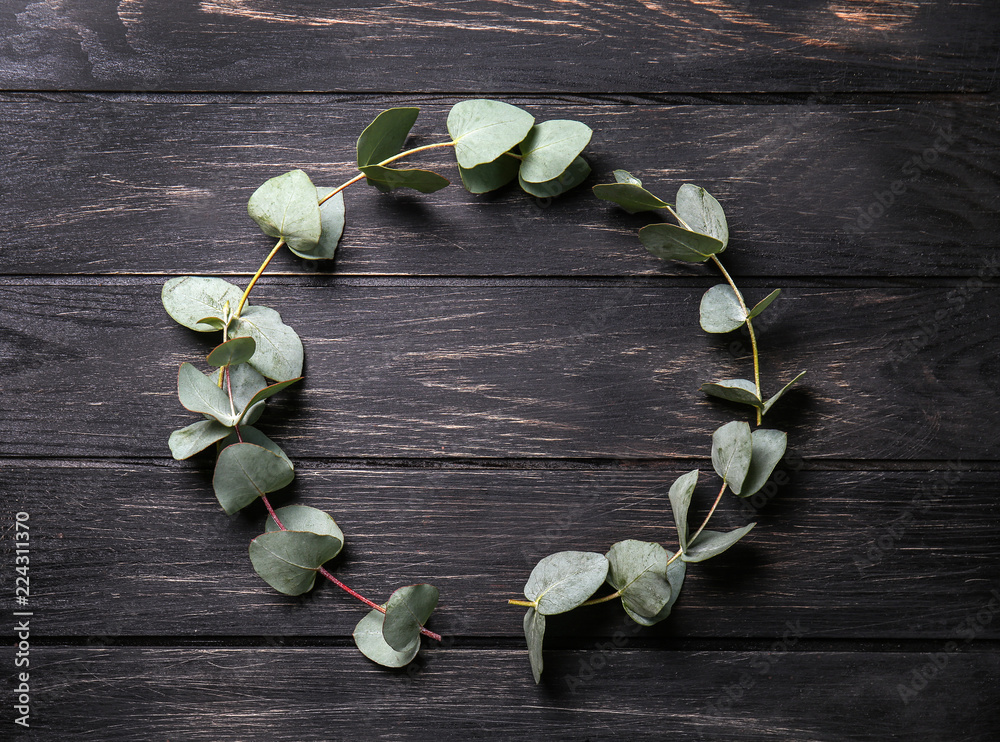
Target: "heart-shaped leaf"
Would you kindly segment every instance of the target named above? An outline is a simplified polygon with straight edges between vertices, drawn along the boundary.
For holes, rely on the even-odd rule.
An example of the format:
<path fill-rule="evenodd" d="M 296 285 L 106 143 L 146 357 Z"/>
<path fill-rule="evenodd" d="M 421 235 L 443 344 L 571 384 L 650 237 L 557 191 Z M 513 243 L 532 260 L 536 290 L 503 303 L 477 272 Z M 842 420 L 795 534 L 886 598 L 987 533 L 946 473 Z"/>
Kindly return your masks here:
<path fill-rule="evenodd" d="M 651 254 L 664 260 L 678 260 L 688 262 L 704 262 L 712 255 L 722 251 L 725 247 L 723 243 L 712 237 L 696 233 L 671 224 L 659 223 L 646 226 L 639 230 L 639 239 Z"/>
<path fill-rule="evenodd" d="M 260 535 L 251 541 L 249 548 L 251 562 L 257 574 L 276 590 L 287 595 L 300 595 L 312 589 L 319 567 L 337 555 L 342 547 L 342 540 L 335 535 L 318 533 L 308 531 L 274 530 Z"/>
<path fill-rule="evenodd" d="M 528 182 L 519 176 L 519 183 L 522 189 L 528 193 L 539 198 L 552 198 L 558 196 L 579 185 L 589 176 L 591 169 L 589 165 L 583 157 L 577 157 L 564 173 L 552 180 L 540 183 Z"/>
<path fill-rule="evenodd" d="M 339 192 L 328 198 L 334 189 L 327 187 L 317 188 L 317 196 L 320 203 L 321 234 L 318 243 L 312 247 L 300 248 L 289 245 L 289 249 L 299 257 L 309 260 L 329 260 L 334 258 L 345 224 L 345 205 L 343 192 Z"/>
<path fill-rule="evenodd" d="M 523 619 L 523 628 L 526 639 L 533 678 L 536 684 L 539 684 L 543 669 L 543 643 L 546 621 L 545 616 L 533 608 L 529 608 Z"/>
<path fill-rule="evenodd" d="M 286 487 L 294 478 L 294 469 L 286 457 L 253 443 L 237 443 L 228 446 L 221 451 L 217 460 L 213 480 L 214 491 L 225 512 L 231 514 L 250 504 L 259 496 Z"/>
<path fill-rule="evenodd" d="M 546 615 L 562 613 L 577 607 L 591 597 L 606 579 L 609 563 L 603 554 L 589 552 L 565 551 L 550 555 L 540 560 L 531 573 L 524 589 L 525 597 L 534 604 L 539 613 Z"/>
<path fill-rule="evenodd" d="M 301 341 L 295 331 L 283 323 L 278 312 L 267 307 L 259 306 L 244 307 L 243 313 L 234 321 L 232 332 L 233 336 L 250 336 L 256 341 L 256 351 L 248 363 L 265 377 L 280 381 L 302 376 L 303 350 Z"/>
<path fill-rule="evenodd" d="M 357 143 L 357 163 L 359 168 L 379 163 L 399 153 L 419 114 L 419 107 L 396 107 L 381 112 L 366 128 L 359 137 Z"/>
<path fill-rule="evenodd" d="M 517 178 L 520 162 L 517 158 L 505 153 L 492 162 L 482 164 L 474 168 L 469 169 L 458 167 L 465 189 L 472 193 L 478 194 L 485 193 L 499 188 Z"/>
<path fill-rule="evenodd" d="M 284 240 L 286 244 L 298 251 L 307 252 L 318 244 L 322 229 L 317 190 L 303 170 L 294 170 L 268 180 L 255 191 L 248 203 L 248 213 L 267 235 Z"/>
<path fill-rule="evenodd" d="M 419 169 L 397 169 L 375 165 L 371 165 L 360 168 L 367 177 L 369 184 L 376 186 L 384 193 L 399 188 L 410 188 L 423 193 L 432 193 L 449 185 L 449 181 L 442 176 L 431 171 Z"/>
<path fill-rule="evenodd" d="M 181 325 L 200 332 L 209 332 L 221 329 L 221 318 L 226 315 L 228 303 L 229 311 L 235 311 L 242 297 L 242 290 L 230 283 L 218 278 L 185 276 L 171 279 L 166 282 L 161 291 L 161 301 L 169 316 Z M 208 318 L 215 318 L 220 324 L 206 322 Z"/>
<path fill-rule="evenodd" d="M 743 482 L 747 475 L 752 455 L 752 438 L 749 425 L 742 421 L 733 421 L 717 429 L 713 434 L 712 460 L 714 469 L 735 494 L 740 494 Z"/>
<path fill-rule="evenodd" d="M 758 408 L 762 407 L 763 402 L 757 395 L 755 383 L 744 379 L 729 379 L 716 382 L 703 384 L 699 389 L 710 395 L 730 401 L 748 405 Z"/>
<path fill-rule="evenodd" d="M 727 222 L 723 209 L 717 200 L 703 188 L 689 184 L 684 184 L 679 189 L 676 198 L 676 211 L 678 216 L 695 232 L 715 238 L 723 244 L 722 251 L 728 243 L 729 233 Z"/>
<path fill-rule="evenodd" d="M 523 158 L 520 166 L 519 173 L 521 179 L 531 183 L 543 183 L 559 177 L 577 158 L 592 138 L 592 129 L 581 122 L 569 120 L 549 120 L 533 126 L 519 146 Z"/>
<path fill-rule="evenodd" d="M 241 413 L 240 422 L 242 422 L 242 418 L 247 415 L 254 406 L 302 379 L 304 377 L 298 377 L 267 386 L 256 393 L 248 400 Z"/>
<path fill-rule="evenodd" d="M 687 562 L 700 562 L 718 555 L 724 552 L 749 532 L 757 524 L 751 523 L 746 526 L 727 533 L 705 530 L 695 539 L 691 543 L 681 559 Z"/>
<path fill-rule="evenodd" d="M 700 323 L 703 330 L 710 333 L 724 333 L 737 329 L 743 325 L 747 317 L 732 287 L 726 284 L 719 284 L 712 287 L 703 295 L 700 306 Z"/>
<path fill-rule="evenodd" d="M 686 546 L 688 530 L 687 521 L 688 510 L 699 475 L 699 470 L 696 469 L 688 472 L 677 479 L 671 486 L 669 492 L 669 499 L 678 535 L 678 541 L 682 552 Z"/>
<path fill-rule="evenodd" d="M 749 318 L 753 319 L 766 309 L 781 293 L 781 289 L 776 289 L 754 306 L 749 313 Z"/>
<path fill-rule="evenodd" d="M 380 611 L 373 609 L 358 623 L 354 631 L 353 636 L 356 646 L 366 657 L 380 665 L 395 668 L 402 667 L 409 663 L 418 653 L 420 646 L 419 633 L 411 644 L 402 650 L 396 650 L 386 642 L 382 631 L 384 616 Z"/>
<path fill-rule="evenodd" d="M 188 410 L 210 416 L 225 426 L 230 427 L 236 424 L 237 417 L 226 393 L 212 380 L 200 372 L 191 363 L 183 363 L 179 369 L 178 378 L 178 396 L 181 403 Z"/>
<path fill-rule="evenodd" d="M 670 556 L 660 544 L 635 540 L 626 540 L 614 544 L 607 554 L 609 565 L 607 582 L 620 593 L 623 605 L 630 616 L 638 616 L 647 621 L 659 615 L 672 599 L 672 589 L 667 577 L 667 563 Z"/>
<path fill-rule="evenodd" d="M 740 497 L 747 497 L 756 493 L 765 485 L 774 469 L 784 455 L 787 444 L 787 435 L 779 430 L 757 429 L 752 432 L 752 450 L 750 466 L 740 492 Z"/>
<path fill-rule="evenodd" d="M 781 397 L 800 379 L 807 373 L 803 371 L 782 388 L 779 392 L 774 395 L 765 402 L 762 410 L 762 414 L 766 414 Z"/>
<path fill-rule="evenodd" d="M 454 142 L 457 161 L 461 167 L 469 169 L 485 163 L 492 162 L 521 142 L 527 135 L 534 123 L 534 117 L 522 109 L 497 101 L 481 99 L 473 99 L 459 102 L 451 109 L 447 121 L 447 128 Z"/>
<path fill-rule="evenodd" d="M 199 452 L 228 435 L 232 429 L 214 420 L 201 420 L 181 429 L 173 431 L 170 435 L 168 442 L 173 458 L 177 460 L 184 460 Z"/>
<path fill-rule="evenodd" d="M 253 355 L 256 349 L 256 343 L 252 337 L 236 337 L 217 346 L 207 357 L 207 361 L 211 366 L 221 367 L 246 363 Z"/>
<path fill-rule="evenodd" d="M 382 630 L 385 641 L 396 651 L 405 651 L 415 639 L 419 640 L 420 630 L 426 622 L 437 605 L 439 593 L 436 587 L 428 584 L 418 584 L 403 587 L 394 591 L 385 605 L 385 613 Z"/>

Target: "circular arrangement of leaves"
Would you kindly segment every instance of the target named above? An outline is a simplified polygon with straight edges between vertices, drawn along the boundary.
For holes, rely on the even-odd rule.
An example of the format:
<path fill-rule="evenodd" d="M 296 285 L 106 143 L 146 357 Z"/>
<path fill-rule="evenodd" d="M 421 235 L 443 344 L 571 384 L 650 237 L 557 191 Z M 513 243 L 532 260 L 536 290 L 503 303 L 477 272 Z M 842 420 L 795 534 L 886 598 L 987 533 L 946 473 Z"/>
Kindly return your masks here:
<path fill-rule="evenodd" d="M 282 246 L 308 261 L 334 258 L 345 224 L 344 190 L 363 180 L 383 193 L 404 187 L 430 194 L 450 184 L 444 176 L 426 169 L 390 167 L 398 161 L 431 149 L 452 148 L 463 187 L 473 194 L 487 193 L 517 180 L 520 189 L 537 198 L 553 198 L 583 183 L 591 171 L 581 154 L 591 140 L 591 129 L 578 120 L 536 121 L 528 111 L 502 102 L 478 99 L 457 103 L 447 115 L 448 140 L 401 151 L 420 111 L 413 107 L 392 108 L 379 114 L 357 139 L 357 175 L 336 187 L 317 187 L 305 172 L 295 169 L 264 182 L 248 200 L 248 214 L 276 243 L 244 290 L 220 278 L 184 276 L 167 280 L 162 289 L 162 305 L 176 322 L 196 332 L 221 333 L 221 340 L 207 356 L 208 372 L 188 362 L 180 365 L 177 388 L 181 405 L 203 418 L 169 435 L 169 447 L 175 459 L 185 459 L 216 445 L 213 490 L 223 510 L 230 515 L 261 499 L 268 513 L 263 532 L 250 542 L 249 554 L 253 570 L 273 588 L 289 596 L 309 592 L 320 575 L 371 608 L 354 629 L 355 644 L 372 661 L 390 667 L 403 667 L 418 654 L 422 635 L 439 641 L 441 637 L 425 626 L 438 603 L 438 589 L 428 584 L 402 586 L 381 605 L 355 592 L 324 567 L 343 549 L 345 536 L 330 514 L 301 504 L 274 509 L 268 497 L 294 480 L 294 464 L 279 446 L 255 427 L 269 398 L 302 379 L 303 349 L 301 340 L 274 309 L 248 302 L 254 286 Z M 629 618 L 648 627 L 668 617 L 683 585 L 687 565 L 719 555 L 745 536 L 755 524 L 724 533 L 705 528 L 726 491 L 746 498 L 762 488 L 786 450 L 786 434 L 735 420 L 714 431 L 711 463 L 723 483 L 705 519 L 692 532 L 686 517 L 700 474 L 696 469 L 678 478 L 668 492 L 679 541 L 675 552 L 656 543 L 625 539 L 604 553 L 567 551 L 543 557 L 530 574 L 521 599 L 508 601 L 528 608 L 523 621 L 532 672 L 537 683 L 543 670 L 542 647 L 546 616 L 618 599 Z M 721 204 L 702 188 L 684 183 L 671 204 L 652 194 L 630 173 L 617 169 L 614 183 L 594 186 L 593 194 L 630 212 L 665 211 L 678 222 L 649 224 L 638 231 L 640 240 L 651 253 L 666 260 L 713 262 L 727 282 L 708 289 L 700 306 L 701 327 L 711 333 L 726 333 L 745 327 L 751 339 L 754 379 L 727 379 L 703 384 L 704 393 L 753 408 L 757 424 L 801 374 L 766 400 L 761 388 L 757 340 L 751 322 L 778 297 L 778 289 L 750 307 L 717 256 L 729 245 L 728 225 Z M 593 598 L 605 583 L 613 592 Z"/>

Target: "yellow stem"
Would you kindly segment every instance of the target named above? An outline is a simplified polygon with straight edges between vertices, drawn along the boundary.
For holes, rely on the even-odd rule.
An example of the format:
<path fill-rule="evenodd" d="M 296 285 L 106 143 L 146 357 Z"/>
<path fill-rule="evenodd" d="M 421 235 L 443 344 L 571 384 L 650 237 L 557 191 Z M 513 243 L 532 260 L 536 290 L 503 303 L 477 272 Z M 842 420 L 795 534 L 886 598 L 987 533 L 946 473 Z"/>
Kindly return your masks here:
<path fill-rule="evenodd" d="M 616 591 L 616 592 L 609 595 L 587 601 L 581 604 L 581 607 L 590 606 L 599 604 L 613 600 L 622 596 L 620 591 Z"/>
<path fill-rule="evenodd" d="M 762 391 L 760 381 L 759 357 L 756 338 L 752 323 L 749 317 L 749 311 L 742 295 L 731 276 L 726 270 L 716 255 L 710 255 L 711 258 L 723 275 L 733 290 L 744 313 L 747 318 L 746 323 L 751 342 L 754 372 L 754 379 L 757 395 L 759 399 L 763 400 Z M 760 425 L 762 420 L 761 413 L 761 408 L 756 408 L 757 425 Z"/>
<path fill-rule="evenodd" d="M 234 316 L 239 317 L 250 293 L 258 280 L 276 254 L 285 243 L 284 239 L 281 238 L 263 262 L 251 280 L 242 296 Z"/>
<path fill-rule="evenodd" d="M 507 604 L 526 607 L 536 607 L 535 603 L 524 600 L 514 599 L 509 599 Z"/>

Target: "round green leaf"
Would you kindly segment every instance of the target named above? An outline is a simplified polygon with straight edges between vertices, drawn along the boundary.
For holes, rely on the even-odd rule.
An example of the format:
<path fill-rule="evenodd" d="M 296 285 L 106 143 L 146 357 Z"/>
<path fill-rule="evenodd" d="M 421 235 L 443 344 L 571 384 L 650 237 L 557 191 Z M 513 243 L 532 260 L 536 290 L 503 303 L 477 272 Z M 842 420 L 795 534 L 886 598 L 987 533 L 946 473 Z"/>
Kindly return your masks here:
<path fill-rule="evenodd" d="M 247 363 L 229 367 L 229 385 L 232 391 L 234 406 L 235 410 L 242 410 L 246 408 L 249 402 L 256 394 L 267 386 L 265 378 Z M 249 419 L 249 415 L 245 415 L 243 422 L 247 424 L 253 424 Z"/>
<path fill-rule="evenodd" d="M 436 587 L 428 584 L 418 584 L 403 587 L 394 591 L 385 605 L 385 613 L 382 630 L 385 641 L 395 650 L 403 651 L 411 645 L 414 639 L 419 639 L 420 630 L 426 622 L 437 605 L 439 593 Z"/>
<path fill-rule="evenodd" d="M 558 196 L 579 185 L 589 176 L 591 169 L 589 165 L 583 157 L 577 157 L 565 172 L 552 180 L 540 183 L 528 182 L 519 176 L 519 184 L 523 190 L 539 198 L 550 198 Z"/>
<path fill-rule="evenodd" d="M 713 434 L 712 459 L 714 469 L 734 493 L 739 495 L 750 465 L 752 454 L 752 438 L 749 425 L 742 421 L 733 421 L 717 429 Z"/>
<path fill-rule="evenodd" d="M 667 577 L 667 564 L 669 557 L 667 551 L 659 544 L 634 540 L 626 540 L 614 544 L 607 554 L 609 565 L 607 581 L 617 591 L 622 593 L 621 600 L 629 615 L 638 615 L 648 620 L 658 616 L 671 599 L 672 590 Z"/>
<path fill-rule="evenodd" d="M 519 146 L 523 158 L 519 170 L 520 177 L 525 181 L 533 183 L 542 183 L 559 177 L 574 161 L 590 141 L 592 134 L 591 128 L 581 122 L 569 120 L 551 120 L 533 126 Z"/>
<path fill-rule="evenodd" d="M 669 492 L 669 499 L 675 523 L 678 533 L 678 540 L 682 552 L 686 546 L 688 530 L 687 523 L 687 515 L 692 496 L 699 477 L 699 470 L 696 469 L 688 472 L 677 479 L 671 486 Z"/>
<path fill-rule="evenodd" d="M 713 237 L 722 243 L 722 250 L 728 244 L 729 234 L 727 222 L 724 212 L 719 202 L 704 189 L 690 184 L 683 184 L 678 191 L 676 199 L 676 211 L 678 216 L 695 232 Z"/>
<path fill-rule="evenodd" d="M 410 644 L 402 650 L 396 650 L 387 643 L 384 637 L 382 628 L 384 617 L 380 611 L 373 609 L 358 623 L 354 631 L 353 636 L 356 645 L 363 654 L 371 660 L 383 666 L 396 668 L 405 666 L 415 657 L 419 650 L 420 644 L 419 633 Z"/>
<path fill-rule="evenodd" d="M 779 392 L 774 395 L 765 402 L 762 410 L 762 414 L 766 414 L 779 399 L 800 379 L 807 373 L 803 371 L 782 388 Z"/>
<path fill-rule="evenodd" d="M 267 235 L 282 239 L 294 250 L 307 252 L 318 243 L 321 233 L 321 219 L 317 191 L 306 173 L 301 170 L 294 170 L 268 180 L 255 191 L 248 203 L 248 213 Z"/>
<path fill-rule="evenodd" d="M 565 612 L 577 607 L 588 599 L 605 581 L 608 570 L 608 561 L 604 555 L 590 552 L 564 551 L 547 556 L 537 564 L 531 573 L 524 589 L 525 597 L 534 604 L 540 614 L 549 615 Z"/>
<path fill-rule="evenodd" d="M 396 107 L 381 112 L 361 134 L 357 142 L 357 163 L 359 168 L 369 165 L 378 164 L 385 160 L 398 154 L 419 114 L 419 107 Z"/>
<path fill-rule="evenodd" d="M 461 167 L 469 169 L 485 163 L 492 162 L 522 141 L 534 125 L 534 117 L 522 109 L 502 102 L 482 99 L 460 101 L 451 109 L 447 121 L 447 128 L 454 142 L 457 161 Z"/>
<path fill-rule="evenodd" d="M 168 442 L 173 458 L 177 460 L 184 460 L 195 454 L 228 435 L 232 429 L 214 420 L 201 420 L 181 429 L 173 431 L 170 435 Z"/>
<path fill-rule="evenodd" d="M 233 336 L 250 336 L 256 341 L 256 351 L 248 363 L 265 377 L 280 381 L 301 376 L 303 357 L 303 347 L 298 335 L 288 326 L 283 323 L 278 312 L 267 307 L 252 306 L 245 307 L 241 315 L 234 320 L 232 331 Z"/>
<path fill-rule="evenodd" d="M 275 513 L 285 530 L 303 532 L 309 532 L 336 538 L 343 544 L 345 540 L 343 533 L 332 517 L 328 514 L 313 507 L 297 505 L 291 505 L 276 509 Z M 265 532 L 278 531 L 282 530 L 270 515 L 265 519 Z"/>
<path fill-rule="evenodd" d="M 319 240 L 315 246 L 300 249 L 289 244 L 289 249 L 299 257 L 309 260 L 329 260 L 334 258 L 345 224 L 345 205 L 343 192 L 338 192 L 320 205 L 321 231 Z M 327 187 L 317 188 L 318 201 L 322 201 L 335 189 Z"/>
<path fill-rule="evenodd" d="M 281 448 L 258 429 L 248 424 L 240 425 L 240 436 L 234 431 L 222 441 L 222 448 L 228 447 L 237 443 L 251 443 L 266 449 L 272 453 L 284 459 L 289 467 L 294 469 L 293 464 Z"/>
<path fill-rule="evenodd" d="M 544 615 L 540 613 L 533 608 L 529 608 L 523 619 L 523 628 L 526 639 L 533 678 L 536 684 L 539 684 L 543 669 L 543 643 L 546 620 Z"/>
<path fill-rule="evenodd" d="M 286 595 L 301 595 L 313 587 L 319 567 L 337 555 L 342 547 L 342 540 L 335 536 L 302 531 L 279 530 L 267 532 L 256 537 L 249 545 L 250 558 L 256 572 L 273 588 Z"/>
<path fill-rule="evenodd" d="M 712 237 L 687 230 L 672 224 L 658 223 L 645 226 L 639 230 L 639 239 L 651 254 L 664 260 L 678 260 L 688 262 L 704 262 L 712 255 L 722 251 L 725 247 L 723 243 Z"/>
<path fill-rule="evenodd" d="M 781 293 L 781 289 L 776 289 L 754 306 L 749 313 L 749 318 L 752 319 L 757 316 L 767 308 Z"/>
<path fill-rule="evenodd" d="M 787 435 L 779 430 L 757 429 L 752 432 L 752 451 L 750 465 L 739 495 L 743 497 L 751 496 L 760 490 L 765 484 L 776 466 L 784 455 L 787 444 Z"/>
<path fill-rule="evenodd" d="M 200 332 L 211 332 L 222 328 L 206 321 L 209 317 L 220 318 L 225 316 L 227 302 L 230 311 L 235 311 L 240 301 L 243 292 L 237 286 L 218 278 L 184 276 L 171 279 L 164 284 L 161 291 L 161 301 L 169 316 L 181 325 Z"/>
<path fill-rule="evenodd" d="M 763 404 L 756 391 L 756 385 L 751 381 L 743 379 L 729 379 L 701 385 L 700 390 L 712 396 L 760 408 Z"/>
<path fill-rule="evenodd" d="M 727 533 L 705 530 L 695 539 L 691 543 L 681 558 L 685 562 L 701 562 L 724 552 L 749 532 L 757 524 L 751 523 L 746 526 Z"/>
<path fill-rule="evenodd" d="M 376 165 L 369 165 L 359 169 L 366 175 L 368 183 L 377 187 L 384 193 L 399 188 L 410 188 L 423 193 L 433 193 L 447 186 L 450 182 L 442 176 L 431 171 L 419 169 L 397 169 Z"/>
<path fill-rule="evenodd" d="M 237 443 L 228 446 L 221 451 L 217 460 L 213 480 L 214 491 L 225 512 L 230 515 L 248 505 L 261 495 L 278 490 L 288 485 L 294 478 L 294 469 L 286 457 L 253 443 Z"/>
<path fill-rule="evenodd" d="M 180 367 L 178 375 L 178 396 L 181 403 L 188 410 L 210 416 L 225 426 L 230 427 L 235 426 L 237 417 L 233 412 L 233 408 L 227 395 L 213 380 L 200 372 L 191 363 L 183 363 Z"/>
<path fill-rule="evenodd" d="M 482 164 L 470 169 L 459 167 L 460 174 L 464 186 L 469 192 L 477 194 L 485 193 L 502 187 L 517 177 L 520 162 L 517 158 L 505 153 L 492 162 Z"/>
<path fill-rule="evenodd" d="M 252 337 L 236 337 L 219 345 L 208 355 L 207 360 L 210 365 L 217 367 L 221 367 L 246 363 L 253 355 L 256 349 L 256 343 Z"/>
<path fill-rule="evenodd" d="M 671 206 L 634 182 L 622 182 L 613 184 L 601 184 L 593 187 L 592 191 L 597 198 L 616 203 L 631 214 L 647 211 L 653 211 Z"/>
<path fill-rule="evenodd" d="M 745 323 L 747 316 L 731 286 L 727 284 L 719 284 L 712 287 L 703 295 L 700 306 L 700 323 L 703 330 L 710 333 L 723 333 L 732 331 L 740 327 Z"/>

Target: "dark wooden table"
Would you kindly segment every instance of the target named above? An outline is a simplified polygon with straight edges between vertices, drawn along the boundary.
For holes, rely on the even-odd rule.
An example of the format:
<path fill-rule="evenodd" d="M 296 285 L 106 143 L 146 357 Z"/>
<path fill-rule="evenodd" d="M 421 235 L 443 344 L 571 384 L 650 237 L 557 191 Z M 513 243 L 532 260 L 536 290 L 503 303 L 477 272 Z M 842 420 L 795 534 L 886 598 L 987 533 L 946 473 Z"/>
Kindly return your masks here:
<path fill-rule="evenodd" d="M 0 286 L 3 672 L 2 739 L 119 740 L 617 739 L 682 740 L 1000 740 L 1000 497 L 998 491 L 1000 143 L 997 90 L 1000 14 L 992 2 L 750 1 L 354 3 L 261 0 L 81 2 L 0 3 L 0 138 L 3 241 Z M 442 593 L 431 627 L 446 637 L 404 671 L 380 669 L 355 651 L 350 634 L 364 609 L 328 584 L 303 599 L 281 597 L 252 573 L 245 546 L 263 521 L 260 506 L 226 518 L 211 495 L 209 457 L 173 462 L 165 445 L 168 432 L 191 421 L 174 396 L 177 364 L 205 353 L 204 339 L 171 323 L 158 304 L 161 283 L 178 274 L 216 275 L 244 285 L 270 245 L 245 215 L 247 197 L 265 179 L 299 166 L 325 186 L 350 178 L 355 137 L 382 108 L 420 105 L 416 143 L 440 137 L 449 106 L 468 97 L 495 97 L 530 109 L 539 118 L 578 118 L 594 128 L 588 185 L 548 205 L 510 189 L 482 198 L 454 186 L 432 196 L 349 191 L 348 225 L 335 267 L 279 256 L 256 293 L 304 337 L 306 381 L 272 404 L 266 429 L 296 460 L 298 480 L 274 499 L 332 511 L 348 537 L 335 573 L 378 600 L 406 582 L 432 581 Z M 726 499 L 719 525 L 760 524 L 745 541 L 717 560 L 693 568 L 671 619 L 637 632 L 617 609 L 591 608 L 582 621 L 551 619 L 543 683 L 532 683 L 515 598 L 536 560 L 559 549 L 603 550 L 621 538 L 674 541 L 665 491 L 678 472 L 709 466 L 709 433 L 735 413 L 698 392 L 700 382 L 748 373 L 742 338 L 710 338 L 697 327 L 698 297 L 718 279 L 703 267 L 665 264 L 645 252 L 634 233 L 646 220 L 609 207 L 588 192 L 620 166 L 666 197 L 685 181 L 704 185 L 726 205 L 734 238 L 724 260 L 751 297 L 786 289 L 761 329 L 764 380 L 772 387 L 804 369 L 809 374 L 771 423 L 790 432 L 785 483 L 756 510 Z M 19 511 L 31 515 L 30 730 L 15 725 L 14 520 Z"/>

